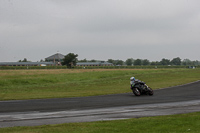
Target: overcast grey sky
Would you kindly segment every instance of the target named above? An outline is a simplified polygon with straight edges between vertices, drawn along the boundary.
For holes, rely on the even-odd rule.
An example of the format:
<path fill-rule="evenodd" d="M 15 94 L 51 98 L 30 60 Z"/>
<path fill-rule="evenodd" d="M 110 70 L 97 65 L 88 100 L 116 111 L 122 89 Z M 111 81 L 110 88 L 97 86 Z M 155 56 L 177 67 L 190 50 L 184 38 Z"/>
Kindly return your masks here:
<path fill-rule="evenodd" d="M 89 60 L 94 59 L 98 60 L 117 59 L 125 60 L 129 58 L 149 59 L 151 61 L 160 61 L 162 58 L 171 59 L 178 57 L 182 59 L 200 60 L 200 0 L 0 0 L 0 62 L 13 61 L 17 61 L 26 58 L 31 61 L 38 61 L 58 52 L 65 55 L 69 53 L 74 53 L 79 55 L 78 58 L 80 60 L 85 58 Z"/>

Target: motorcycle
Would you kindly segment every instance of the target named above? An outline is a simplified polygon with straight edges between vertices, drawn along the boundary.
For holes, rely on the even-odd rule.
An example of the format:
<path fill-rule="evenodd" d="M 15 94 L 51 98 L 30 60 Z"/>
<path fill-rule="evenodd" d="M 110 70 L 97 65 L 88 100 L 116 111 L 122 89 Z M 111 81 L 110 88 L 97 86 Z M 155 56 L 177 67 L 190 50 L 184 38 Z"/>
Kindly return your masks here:
<path fill-rule="evenodd" d="M 130 87 L 132 88 L 131 89 L 134 95 L 139 96 L 143 94 L 144 94 L 152 96 L 154 93 L 152 89 L 146 85 L 146 83 L 137 79 L 135 81 L 135 85 Z"/>

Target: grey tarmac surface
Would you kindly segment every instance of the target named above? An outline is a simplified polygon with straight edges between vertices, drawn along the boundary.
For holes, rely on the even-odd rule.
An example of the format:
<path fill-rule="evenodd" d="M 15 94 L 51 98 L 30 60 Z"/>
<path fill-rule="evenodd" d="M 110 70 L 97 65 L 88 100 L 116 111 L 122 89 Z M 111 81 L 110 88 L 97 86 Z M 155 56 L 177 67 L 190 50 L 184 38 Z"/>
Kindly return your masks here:
<path fill-rule="evenodd" d="M 131 93 L 126 93 L 122 94 L 86 97 L 72 98 L 48 99 L 27 100 L 5 101 L 0 101 L 0 127 L 27 126 L 32 126 L 50 124 L 56 124 L 74 122 L 83 122 L 94 121 L 107 120 L 124 119 L 141 117 L 150 116 L 165 115 L 185 113 L 194 112 L 200 111 L 200 81 L 195 82 L 184 85 L 156 90 L 155 90 L 153 96 L 144 95 L 139 97 L 135 96 Z"/>

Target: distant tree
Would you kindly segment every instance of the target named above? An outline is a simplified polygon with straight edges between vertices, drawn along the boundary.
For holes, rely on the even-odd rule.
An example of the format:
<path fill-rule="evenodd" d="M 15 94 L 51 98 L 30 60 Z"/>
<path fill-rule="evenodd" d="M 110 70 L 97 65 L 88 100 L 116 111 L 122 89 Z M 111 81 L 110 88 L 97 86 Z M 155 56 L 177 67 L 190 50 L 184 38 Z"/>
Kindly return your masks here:
<path fill-rule="evenodd" d="M 197 66 L 200 65 L 200 63 L 197 59 L 196 61 L 193 61 L 193 65 Z"/>
<path fill-rule="evenodd" d="M 170 60 L 168 59 L 163 58 L 160 62 L 161 65 L 170 65 Z"/>
<path fill-rule="evenodd" d="M 97 61 L 93 59 L 89 62 L 95 62 Z"/>
<path fill-rule="evenodd" d="M 24 60 L 21 62 L 28 62 L 28 61 L 25 57 Z"/>
<path fill-rule="evenodd" d="M 192 61 L 188 59 L 184 59 L 182 62 L 182 65 L 192 65 L 194 63 Z"/>
<path fill-rule="evenodd" d="M 152 65 L 156 65 L 156 63 L 157 62 L 153 61 L 149 64 Z"/>
<path fill-rule="evenodd" d="M 171 62 L 172 65 L 181 65 L 181 60 L 178 56 L 177 58 L 173 58 Z"/>
<path fill-rule="evenodd" d="M 78 62 L 87 62 L 86 58 L 82 60 L 78 60 Z"/>
<path fill-rule="evenodd" d="M 70 53 L 66 55 L 63 60 L 62 65 L 66 65 L 68 68 L 72 68 L 70 67 L 75 66 L 78 60 L 78 58 L 77 60 L 78 54 Z"/>
<path fill-rule="evenodd" d="M 149 65 L 150 63 L 150 61 L 146 59 L 145 58 L 142 62 L 142 65 Z"/>
<path fill-rule="evenodd" d="M 130 58 L 125 61 L 125 62 L 127 66 L 132 66 L 133 62 L 133 60 L 134 59 Z"/>
<path fill-rule="evenodd" d="M 108 59 L 108 61 L 106 62 L 113 63 L 114 63 L 114 60 L 112 59 Z"/>
<path fill-rule="evenodd" d="M 154 61 L 149 64 L 151 65 L 160 65 L 160 62 L 156 61 Z"/>
<path fill-rule="evenodd" d="M 121 65 L 121 67 L 124 63 L 124 61 L 120 60 L 116 60 L 115 63 L 115 65 Z"/>
<path fill-rule="evenodd" d="M 20 62 L 31 62 L 29 61 L 25 58 L 22 60 L 17 61 Z"/>
<path fill-rule="evenodd" d="M 141 59 L 137 59 L 134 61 L 134 65 L 142 65 L 142 60 Z"/>
<path fill-rule="evenodd" d="M 200 62 L 198 60 L 194 61 L 192 61 L 188 59 L 184 59 L 182 62 L 182 65 L 192 65 L 196 66 L 200 65 Z"/>
<path fill-rule="evenodd" d="M 113 63 L 111 64 L 116 65 L 116 62 L 112 59 L 108 59 L 108 61 L 106 62 Z"/>

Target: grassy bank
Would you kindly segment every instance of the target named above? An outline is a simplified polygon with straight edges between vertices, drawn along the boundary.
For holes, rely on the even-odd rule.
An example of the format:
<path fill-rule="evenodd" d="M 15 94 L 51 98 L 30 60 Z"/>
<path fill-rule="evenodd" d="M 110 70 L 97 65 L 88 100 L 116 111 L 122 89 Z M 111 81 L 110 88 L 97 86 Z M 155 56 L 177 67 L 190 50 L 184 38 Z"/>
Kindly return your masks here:
<path fill-rule="evenodd" d="M 110 94 L 123 93 L 130 92 L 129 80 L 131 76 L 135 76 L 135 77 L 144 81 L 151 87 L 155 89 L 173 86 L 195 81 L 200 79 L 200 69 L 48 69 L 44 70 L 0 70 L 0 100 L 8 100 L 27 99 L 50 98 L 72 97 L 89 96 Z"/>
<path fill-rule="evenodd" d="M 184 65 L 176 66 L 160 65 L 155 66 L 153 65 L 146 65 L 142 66 L 84 66 L 86 67 L 80 66 L 76 66 L 72 68 L 75 69 L 84 69 L 82 68 L 89 69 L 151 69 L 160 68 L 158 69 L 166 68 L 170 69 L 177 68 L 189 68 L 189 66 L 182 66 Z M 67 66 L 0 66 L 0 70 L 24 70 L 29 69 L 27 70 L 42 69 L 68 69 Z M 198 67 L 200 66 L 195 66 Z"/>
<path fill-rule="evenodd" d="M 4 128 L 0 128 L 0 132 L 3 133 L 59 133 L 111 133 L 121 132 L 126 133 L 160 133 L 184 133 L 188 132 L 193 133 L 199 133 L 200 129 L 200 112 L 196 113 L 182 114 L 177 115 L 163 116 L 150 117 L 138 118 L 124 120 L 108 121 L 93 122 L 83 123 L 72 123 L 66 124 L 52 125 L 48 125 L 32 127 L 22 127 Z"/>

